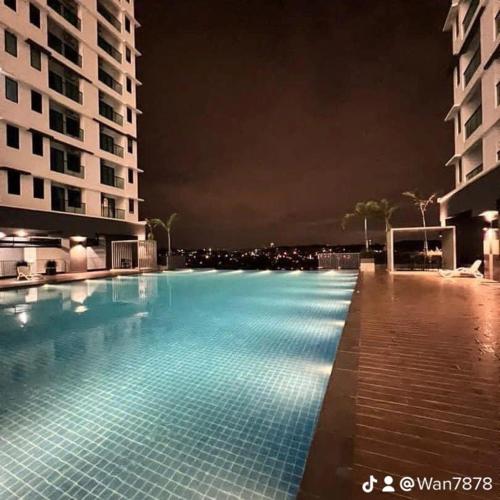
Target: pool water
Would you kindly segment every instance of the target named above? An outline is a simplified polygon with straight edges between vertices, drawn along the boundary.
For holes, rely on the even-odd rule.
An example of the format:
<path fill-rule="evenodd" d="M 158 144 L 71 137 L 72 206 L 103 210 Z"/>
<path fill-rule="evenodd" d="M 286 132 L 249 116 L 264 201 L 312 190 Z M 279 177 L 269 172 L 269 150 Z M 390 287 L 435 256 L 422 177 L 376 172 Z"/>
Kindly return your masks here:
<path fill-rule="evenodd" d="M 194 271 L 133 276 L 56 285 L 0 293 L 0 498 L 57 499 L 164 499 L 284 499 L 296 496 L 357 275 L 349 272 Z"/>

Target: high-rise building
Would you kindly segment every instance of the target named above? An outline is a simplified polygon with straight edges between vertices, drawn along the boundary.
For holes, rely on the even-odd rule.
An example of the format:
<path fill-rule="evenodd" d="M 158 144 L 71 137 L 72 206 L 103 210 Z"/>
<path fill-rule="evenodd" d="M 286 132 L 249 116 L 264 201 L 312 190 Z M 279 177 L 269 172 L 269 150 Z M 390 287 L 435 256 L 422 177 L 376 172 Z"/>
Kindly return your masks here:
<path fill-rule="evenodd" d="M 138 25 L 134 17 L 134 0 L 0 0 L 0 256 L 4 275 L 12 272 L 12 262 L 25 259 L 40 268 L 47 259 L 57 260 L 60 271 L 110 267 L 110 249 L 112 240 L 142 238 L 145 228 L 138 220 L 138 186 L 140 170 L 137 163 L 137 125 L 136 88 L 140 84 L 135 77 L 136 59 L 140 54 L 135 47 L 135 30 Z M 84 259 L 81 251 L 72 256 L 71 247 L 86 240 Z"/>
<path fill-rule="evenodd" d="M 454 65 L 453 80 L 453 104 L 445 120 L 454 123 L 455 151 L 447 166 L 455 169 L 455 188 L 440 199 L 442 224 L 457 226 L 457 259 L 459 265 L 471 264 L 475 259 L 495 255 L 494 259 L 498 261 L 498 213 L 500 206 L 500 3 L 496 0 L 453 0 L 445 24 L 445 30 L 452 34 L 452 41 Z M 491 264 L 492 259 L 484 258 L 486 267 Z"/>

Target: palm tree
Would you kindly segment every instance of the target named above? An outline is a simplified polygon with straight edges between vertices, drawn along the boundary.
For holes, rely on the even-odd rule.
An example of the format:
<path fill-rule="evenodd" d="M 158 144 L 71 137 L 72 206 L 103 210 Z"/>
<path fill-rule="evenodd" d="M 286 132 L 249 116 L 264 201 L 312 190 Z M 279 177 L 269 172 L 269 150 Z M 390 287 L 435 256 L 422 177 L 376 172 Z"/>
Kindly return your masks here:
<path fill-rule="evenodd" d="M 399 207 L 391 204 L 387 199 L 383 198 L 378 203 L 379 213 L 380 217 L 384 219 L 386 234 L 391 227 L 390 221 L 394 213 Z"/>
<path fill-rule="evenodd" d="M 434 203 L 438 194 L 433 193 L 429 196 L 425 197 L 418 192 L 419 191 L 413 190 L 415 191 L 407 191 L 402 193 L 403 195 L 410 199 L 413 203 L 418 209 L 420 213 L 424 230 L 424 254 L 427 258 L 428 250 L 427 226 L 426 221 L 426 212 L 430 205 Z"/>
<path fill-rule="evenodd" d="M 147 218 L 145 219 L 147 231 L 147 239 L 150 240 L 154 240 L 154 228 L 158 226 L 163 224 L 163 222 L 158 218 Z"/>
<path fill-rule="evenodd" d="M 352 218 L 361 218 L 364 222 L 364 230 L 365 248 L 367 252 L 369 250 L 368 229 L 368 219 L 373 217 L 377 217 L 380 213 L 380 209 L 379 204 L 375 201 L 368 201 L 364 202 L 358 202 L 355 206 L 353 212 L 345 214 L 342 220 L 342 228 L 345 229 L 348 221 Z"/>
<path fill-rule="evenodd" d="M 167 220 L 163 220 L 159 218 L 146 219 L 146 224 L 148 228 L 148 239 L 154 239 L 153 230 L 154 228 L 159 227 L 165 230 L 167 234 L 168 242 L 168 256 L 172 256 L 171 243 L 171 232 L 173 224 L 178 215 L 177 213 L 172 213 Z"/>

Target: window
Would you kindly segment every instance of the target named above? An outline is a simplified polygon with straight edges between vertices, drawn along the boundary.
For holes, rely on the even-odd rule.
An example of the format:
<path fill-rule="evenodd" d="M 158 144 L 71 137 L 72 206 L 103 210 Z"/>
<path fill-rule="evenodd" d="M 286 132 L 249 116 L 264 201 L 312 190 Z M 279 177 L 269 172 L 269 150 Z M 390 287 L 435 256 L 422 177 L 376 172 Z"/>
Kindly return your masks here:
<path fill-rule="evenodd" d="M 134 181 L 134 173 L 133 169 L 128 168 L 128 181 L 129 183 L 133 183 Z"/>
<path fill-rule="evenodd" d="M 32 134 L 32 152 L 34 155 L 43 156 L 43 136 L 40 132 L 33 131 Z"/>
<path fill-rule="evenodd" d="M 15 57 L 17 57 L 17 36 L 12 33 L 6 30 L 5 29 L 4 35 L 4 39 L 5 51 Z"/>
<path fill-rule="evenodd" d="M 44 199 L 44 179 L 35 177 L 33 179 L 33 194 L 34 198 L 40 199 Z"/>
<path fill-rule="evenodd" d="M 133 199 L 129 199 L 129 213 L 133 214 L 135 209 L 135 203 Z"/>
<path fill-rule="evenodd" d="M 461 113 L 460 108 L 457 114 L 457 134 L 460 134 L 461 132 L 461 127 L 462 129 L 461 122 Z"/>
<path fill-rule="evenodd" d="M 39 93 L 33 90 L 31 90 L 31 109 L 36 112 L 41 113 L 42 113 L 42 95 Z"/>
<path fill-rule="evenodd" d="M 20 195 L 21 193 L 21 177 L 20 172 L 13 170 L 8 170 L 7 174 L 8 182 L 8 193 L 11 194 L 16 195 Z"/>
<path fill-rule="evenodd" d="M 30 51 L 30 63 L 32 67 L 38 70 L 41 70 L 41 65 L 42 67 L 41 60 L 41 51 L 37 48 L 33 46 L 31 46 Z"/>
<path fill-rule="evenodd" d="M 131 79 L 127 77 L 126 82 L 126 88 L 127 92 L 132 93 L 132 81 Z"/>
<path fill-rule="evenodd" d="M 15 11 L 17 10 L 17 0 L 4 0 L 4 4 L 8 7 Z"/>
<path fill-rule="evenodd" d="M 18 101 L 18 83 L 14 80 L 8 77 L 5 77 L 5 94 L 7 99 L 13 102 L 17 103 Z"/>
<path fill-rule="evenodd" d="M 128 153 L 133 153 L 133 141 L 129 136 L 127 139 L 127 147 Z"/>
<path fill-rule="evenodd" d="M 130 123 L 132 123 L 133 120 L 132 115 L 132 110 L 129 108 L 127 108 L 127 121 Z"/>
<path fill-rule="evenodd" d="M 500 81 L 499 81 L 496 86 L 496 103 L 498 107 L 500 104 Z"/>
<path fill-rule="evenodd" d="M 127 17 L 125 17 L 125 30 L 130 33 L 131 29 L 131 23 L 129 18 Z"/>
<path fill-rule="evenodd" d="M 457 60 L 456 73 L 456 82 L 457 86 L 459 86 L 461 82 L 461 74 L 460 63 L 460 59 Z"/>
<path fill-rule="evenodd" d="M 463 174 L 462 161 L 463 160 L 459 159 L 457 167 L 457 172 L 458 182 L 460 185 L 463 181 Z"/>
<path fill-rule="evenodd" d="M 132 57 L 130 48 L 126 47 L 125 54 L 127 63 L 131 63 Z"/>
<path fill-rule="evenodd" d="M 31 3 L 30 2 L 29 11 L 29 15 L 30 23 L 39 28 L 40 28 L 41 24 L 40 17 L 40 9 Z"/>
<path fill-rule="evenodd" d="M 7 124 L 6 126 L 6 130 L 7 146 L 14 148 L 19 149 L 19 128 L 16 127 L 12 125 Z"/>

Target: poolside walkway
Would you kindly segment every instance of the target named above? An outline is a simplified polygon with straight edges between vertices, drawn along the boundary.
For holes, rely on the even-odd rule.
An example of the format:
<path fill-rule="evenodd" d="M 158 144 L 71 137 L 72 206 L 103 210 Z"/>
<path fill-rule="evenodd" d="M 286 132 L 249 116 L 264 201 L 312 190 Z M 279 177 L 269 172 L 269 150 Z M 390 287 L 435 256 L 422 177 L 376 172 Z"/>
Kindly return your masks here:
<path fill-rule="evenodd" d="M 124 269 L 122 270 L 112 270 L 92 271 L 76 273 L 64 273 L 53 276 L 47 276 L 43 275 L 40 279 L 26 280 L 18 280 L 15 278 L 0 279 L 0 290 L 10 290 L 38 286 L 45 284 L 67 283 L 68 282 L 80 281 L 88 279 L 113 277 L 115 276 L 137 274 L 145 270 L 131 269 Z"/>
<path fill-rule="evenodd" d="M 373 274 L 364 273 L 360 279 L 340 346 L 298 498 L 338 500 L 380 498 L 435 499 L 500 498 L 500 285 L 465 279 L 446 280 L 435 275 L 391 275 L 385 272 Z M 398 482 L 404 476 L 450 479 L 454 476 L 490 476 L 495 484 L 492 491 L 402 491 Z M 372 474 L 379 480 L 373 493 L 365 494 L 360 487 Z M 394 476 L 395 493 L 381 493 L 385 474 Z"/>

